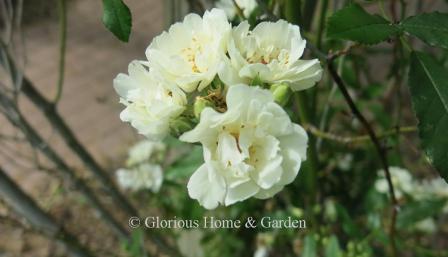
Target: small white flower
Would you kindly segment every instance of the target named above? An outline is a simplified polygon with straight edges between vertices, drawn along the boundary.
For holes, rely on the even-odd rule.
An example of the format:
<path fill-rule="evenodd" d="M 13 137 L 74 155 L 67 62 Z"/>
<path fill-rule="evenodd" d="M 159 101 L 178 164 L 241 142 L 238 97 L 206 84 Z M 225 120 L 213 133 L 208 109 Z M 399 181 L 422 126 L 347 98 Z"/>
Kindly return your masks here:
<path fill-rule="evenodd" d="M 345 154 L 339 159 L 337 164 L 338 168 L 344 171 L 348 171 L 352 166 L 353 160 L 353 155 L 351 154 Z"/>
<path fill-rule="evenodd" d="M 129 150 L 129 156 L 125 164 L 129 167 L 143 162 L 156 161 L 160 161 L 159 153 L 163 153 L 166 148 L 165 144 L 158 141 L 144 140 L 139 142 L 133 146 Z"/>
<path fill-rule="evenodd" d="M 164 80 L 155 73 L 146 69 L 140 61 L 134 61 L 129 64 L 129 75 L 125 74 L 119 74 L 114 80 L 114 88 L 120 96 L 120 101 L 127 107 L 121 112 L 120 117 L 122 121 L 130 122 L 133 127 L 137 129 L 139 133 L 144 135 L 150 139 L 155 140 L 161 139 L 168 134 L 170 120 L 180 115 L 184 110 L 187 102 L 186 97 L 182 90 L 175 85 Z"/>
<path fill-rule="evenodd" d="M 265 246 L 261 246 L 257 248 L 254 254 L 254 257 L 268 257 L 269 255 L 269 251 L 267 247 Z"/>
<path fill-rule="evenodd" d="M 306 42 L 301 36 L 299 27 L 282 20 L 275 22 L 263 22 L 259 24 L 250 32 L 249 25 L 247 21 L 240 23 L 237 27 L 233 29 L 231 38 L 228 47 L 228 53 L 230 57 L 221 68 L 219 74 L 222 81 L 229 85 L 240 83 L 250 83 L 253 79 L 257 78 L 266 83 L 285 83 L 289 84 L 292 90 L 296 91 L 306 89 L 313 86 L 316 82 L 320 80 L 322 75 L 322 69 L 318 59 L 308 60 L 301 60 L 305 48 Z"/>
<path fill-rule="evenodd" d="M 118 182 L 121 187 L 125 189 L 129 189 L 133 191 L 136 191 L 145 189 L 149 189 L 155 193 L 159 191 L 163 180 L 163 176 L 162 169 L 160 165 L 155 165 L 147 163 L 143 163 L 134 167 L 130 169 L 119 169 L 116 174 Z"/>
<path fill-rule="evenodd" d="M 336 204 L 334 200 L 332 199 L 326 199 L 324 203 L 324 217 L 330 221 L 334 222 L 337 218 L 337 213 Z"/>
<path fill-rule="evenodd" d="M 275 239 L 275 236 L 271 233 L 258 233 L 256 236 L 256 250 L 254 253 L 253 257 L 268 257 L 271 250 L 271 247 Z"/>
<path fill-rule="evenodd" d="M 270 91 L 244 85 L 234 85 L 229 88 L 226 97 L 227 111 L 222 114 L 210 108 L 205 108 L 201 114 L 199 124 L 192 130 L 182 135 L 180 139 L 186 142 L 200 142 L 203 146 L 205 163 L 197 169 L 188 182 L 188 190 L 190 197 L 198 200 L 201 205 L 208 209 L 216 208 L 219 204 L 230 205 L 236 202 L 252 197 L 263 199 L 271 197 L 296 178 L 302 162 L 306 159 L 306 153 L 308 138 L 304 129 L 297 124 L 293 124 L 285 111 L 274 100 Z"/>
<path fill-rule="evenodd" d="M 433 218 L 429 217 L 430 218 L 427 218 L 418 222 L 414 225 L 414 229 L 415 229 L 421 232 L 430 234 L 434 233 L 437 229 L 437 226 Z"/>
<path fill-rule="evenodd" d="M 216 7 L 225 11 L 226 14 L 229 19 L 234 19 L 237 14 L 235 5 L 234 4 L 233 0 L 221 0 L 216 3 Z M 258 5 L 257 1 L 255 0 L 235 0 L 236 3 L 243 12 L 243 14 L 245 18 L 249 18 L 251 14 L 255 9 Z"/>
<path fill-rule="evenodd" d="M 422 183 L 426 189 L 430 192 L 435 196 L 440 198 L 444 198 L 448 199 L 448 183 L 443 179 L 439 177 L 440 178 L 436 178 L 429 181 L 425 181 Z"/>
<path fill-rule="evenodd" d="M 389 167 L 389 172 L 390 170 L 392 184 L 394 187 L 394 191 L 397 198 L 402 198 L 406 194 L 411 194 L 416 188 L 415 183 L 411 175 L 408 170 L 398 167 Z M 385 194 L 389 192 L 389 188 L 388 183 L 383 170 L 378 171 L 379 177 L 375 183 L 375 189 L 379 192 Z"/>
<path fill-rule="evenodd" d="M 213 9 L 210 11 L 206 11 L 202 19 L 198 14 L 190 14 L 185 17 L 182 23 L 177 23 L 171 26 L 168 32 L 164 32 L 159 36 L 156 37 L 146 51 L 147 58 L 149 59 L 150 67 L 155 69 L 161 73 L 166 79 L 176 84 L 187 92 L 191 92 L 197 89 L 201 90 L 210 84 L 216 75 L 220 65 L 226 53 L 227 42 L 230 35 L 231 27 L 223 10 L 217 9 Z"/>

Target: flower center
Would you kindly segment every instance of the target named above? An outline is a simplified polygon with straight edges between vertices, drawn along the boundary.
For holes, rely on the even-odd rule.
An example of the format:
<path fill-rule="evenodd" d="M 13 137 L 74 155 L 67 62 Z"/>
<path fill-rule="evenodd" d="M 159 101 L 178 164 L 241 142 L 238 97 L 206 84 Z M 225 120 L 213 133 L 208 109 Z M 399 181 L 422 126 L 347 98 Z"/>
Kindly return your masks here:
<path fill-rule="evenodd" d="M 250 64 L 257 63 L 267 64 L 269 63 L 273 60 L 277 60 L 279 57 L 281 50 L 277 47 L 272 46 L 265 48 L 261 48 L 246 57 L 246 59 Z"/>
<path fill-rule="evenodd" d="M 198 39 L 194 36 L 191 43 L 188 47 L 181 49 L 181 55 L 185 61 L 186 61 L 190 64 L 191 68 L 194 73 L 199 73 L 200 71 L 196 63 L 196 56 L 198 53 L 202 53 L 203 49 L 202 45 L 200 44 Z"/>

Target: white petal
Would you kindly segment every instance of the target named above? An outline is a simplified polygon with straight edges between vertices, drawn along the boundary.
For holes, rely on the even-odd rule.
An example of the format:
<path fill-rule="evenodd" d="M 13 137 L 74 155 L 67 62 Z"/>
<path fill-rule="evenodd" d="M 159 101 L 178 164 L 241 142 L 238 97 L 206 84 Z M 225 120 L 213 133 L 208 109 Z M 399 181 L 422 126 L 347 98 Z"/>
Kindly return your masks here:
<path fill-rule="evenodd" d="M 228 189 L 225 199 L 225 205 L 228 206 L 235 203 L 236 202 L 243 201 L 255 195 L 259 190 L 259 187 L 252 181 L 250 180 L 245 183 L 238 185 L 237 187 L 229 188 Z"/>
<path fill-rule="evenodd" d="M 282 185 L 277 185 L 268 189 L 260 189 L 260 191 L 253 197 L 260 199 L 266 199 L 270 198 L 274 195 L 281 191 L 282 190 L 284 186 Z"/>
<path fill-rule="evenodd" d="M 230 87 L 227 94 L 226 99 L 228 109 L 239 109 L 241 104 L 247 103 L 254 99 L 259 102 L 264 103 L 273 102 L 273 98 L 272 94 L 269 90 L 265 90 L 257 87 L 250 87 L 246 85 L 238 84 L 240 85 L 235 85 Z"/>
<path fill-rule="evenodd" d="M 242 155 L 239 151 L 237 143 L 236 138 L 228 133 L 224 132 L 219 135 L 218 139 L 217 156 L 224 166 L 229 166 L 236 165 L 243 161 L 243 159 L 244 159 Z"/>
<path fill-rule="evenodd" d="M 230 86 L 241 83 L 244 83 L 244 80 L 240 77 L 239 77 L 237 69 L 234 68 L 230 62 L 231 61 L 225 60 L 226 61 L 222 62 L 220 66 L 218 71 L 218 75 L 221 81 Z"/>
<path fill-rule="evenodd" d="M 129 75 L 121 73 L 117 75 L 113 82 L 115 91 L 122 97 L 126 98 L 129 91 L 138 88 L 140 83 L 146 80 L 149 74 L 149 73 L 139 61 L 132 61 L 129 65 L 128 69 Z"/>
<path fill-rule="evenodd" d="M 315 60 L 309 60 L 305 61 L 300 59 L 295 66 L 296 72 L 294 76 L 290 80 L 291 85 L 291 89 L 295 91 L 303 90 L 311 87 L 316 84 L 316 82 L 320 81 L 322 77 L 322 69 L 318 60 L 314 59 Z M 287 76 L 284 81 L 288 80 Z"/>
<path fill-rule="evenodd" d="M 204 139 L 210 138 L 214 139 L 215 142 L 217 142 L 218 131 L 210 128 L 214 120 L 220 116 L 220 114 L 211 108 L 205 108 L 201 113 L 200 122 L 196 127 L 191 130 L 186 132 L 179 137 L 179 140 L 190 143 L 201 142 L 207 141 Z"/>
<path fill-rule="evenodd" d="M 280 183 L 284 184 L 288 184 L 292 182 L 296 177 L 298 173 L 301 166 L 302 161 L 306 160 L 306 154 L 308 139 L 307 135 L 303 128 L 296 124 L 293 124 L 294 130 L 292 134 L 279 138 L 280 142 L 280 147 L 284 158 L 282 163 L 283 169 L 283 174 Z"/>
<path fill-rule="evenodd" d="M 191 176 L 187 186 L 189 195 L 193 199 L 199 200 L 200 205 L 207 209 L 212 209 L 216 208 L 219 204 L 223 202 L 225 195 L 226 191 L 225 184 L 222 178 L 214 174 L 209 174 L 214 172 L 213 169 L 209 169 L 210 165 L 204 164 L 198 168 L 192 176 Z"/>
<path fill-rule="evenodd" d="M 267 163 L 263 166 L 258 175 L 257 183 L 260 187 L 264 189 L 268 189 L 270 188 L 279 182 L 282 176 L 283 172 L 281 164 L 282 164 L 282 156 L 276 156 L 278 157 L 272 159 Z"/>

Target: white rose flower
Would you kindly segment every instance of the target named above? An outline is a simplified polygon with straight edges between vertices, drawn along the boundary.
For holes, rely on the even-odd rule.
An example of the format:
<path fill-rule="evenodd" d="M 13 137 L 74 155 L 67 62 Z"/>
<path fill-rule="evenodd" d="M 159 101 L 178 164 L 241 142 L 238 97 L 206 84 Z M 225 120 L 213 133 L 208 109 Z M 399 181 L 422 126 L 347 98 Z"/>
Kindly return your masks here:
<path fill-rule="evenodd" d="M 158 159 L 153 161 L 160 161 L 159 154 L 164 152 L 166 148 L 165 144 L 158 141 L 144 140 L 139 142 L 133 146 L 129 150 L 129 156 L 125 164 L 129 167 L 143 162 L 147 162 L 151 161 L 155 159 Z"/>
<path fill-rule="evenodd" d="M 116 173 L 118 182 L 121 187 L 125 189 L 129 189 L 133 191 L 136 191 L 145 189 L 149 189 L 155 193 L 159 191 L 163 180 L 163 174 L 162 169 L 160 165 L 155 165 L 147 163 L 143 163 L 134 167 L 130 169 L 119 169 Z"/>
<path fill-rule="evenodd" d="M 191 92 L 197 89 L 201 90 L 210 84 L 216 75 L 220 65 L 225 56 L 228 38 L 230 36 L 231 26 L 227 19 L 223 10 L 217 9 L 213 9 L 210 11 L 206 11 L 202 18 L 196 14 L 190 14 L 185 17 L 182 23 L 177 23 L 171 26 L 168 32 L 164 32 L 155 38 L 146 51 L 147 58 L 149 59 L 150 67 L 155 69 L 162 73 L 166 79 L 173 82 L 187 92 Z"/>
<path fill-rule="evenodd" d="M 222 81 L 229 85 L 240 83 L 244 83 L 249 84 L 253 79 L 257 78 L 266 83 L 285 83 L 289 84 L 292 90 L 296 91 L 306 89 L 313 86 L 316 82 L 320 80 L 322 75 L 322 69 L 318 59 L 308 60 L 300 60 L 305 48 L 306 42 L 301 36 L 299 27 L 282 20 L 275 22 L 263 22 L 257 25 L 252 32 L 249 29 L 249 25 L 247 21 L 240 23 L 232 32 L 232 36 L 229 42 L 228 49 L 228 53 L 230 57 L 220 69 L 219 74 Z"/>
<path fill-rule="evenodd" d="M 119 74 L 114 80 L 114 88 L 120 97 L 120 101 L 127 107 L 121 112 L 120 117 L 122 121 L 130 122 L 132 126 L 138 130 L 138 132 L 153 140 L 161 139 L 168 134 L 170 120 L 180 115 L 184 110 L 187 102 L 186 97 L 182 90 L 175 85 L 164 80 L 155 73 L 146 69 L 140 61 L 134 61 L 129 64 L 129 75 L 125 74 Z"/>
<path fill-rule="evenodd" d="M 308 138 L 304 129 L 297 124 L 293 124 L 285 111 L 274 100 L 270 91 L 245 85 L 234 85 L 229 88 L 226 97 L 227 111 L 222 114 L 208 107 L 204 109 L 201 115 L 199 124 L 192 130 L 183 134 L 179 140 L 192 143 L 197 142 L 202 143 L 205 163 L 197 169 L 188 182 L 188 191 L 191 198 L 198 200 L 201 205 L 208 209 L 216 208 L 219 204 L 230 205 L 236 202 L 252 197 L 263 199 L 271 197 L 296 178 L 302 162 L 306 159 L 306 153 Z"/>
<path fill-rule="evenodd" d="M 402 198 L 406 194 L 411 194 L 417 187 L 411 175 L 408 170 L 398 167 L 388 167 L 391 175 L 391 180 L 394 187 L 394 191 L 397 198 Z M 385 194 L 389 192 L 389 188 L 388 183 L 383 170 L 378 171 L 379 177 L 375 183 L 375 189 L 379 192 Z"/>
<path fill-rule="evenodd" d="M 225 11 L 226 14 L 229 19 L 234 19 L 237 14 L 235 5 L 234 4 L 233 0 L 221 0 L 216 3 L 216 7 Z M 247 18 L 248 18 L 258 5 L 257 1 L 255 0 L 236 0 L 235 2 L 243 12 L 243 15 Z"/>

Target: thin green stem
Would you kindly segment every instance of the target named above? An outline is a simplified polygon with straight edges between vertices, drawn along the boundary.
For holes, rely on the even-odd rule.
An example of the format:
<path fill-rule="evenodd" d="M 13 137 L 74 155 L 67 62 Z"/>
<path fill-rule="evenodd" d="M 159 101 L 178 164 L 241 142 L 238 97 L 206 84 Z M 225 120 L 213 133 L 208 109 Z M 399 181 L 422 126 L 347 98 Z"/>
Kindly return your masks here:
<path fill-rule="evenodd" d="M 303 15 L 300 16 L 303 17 L 302 23 L 303 25 L 303 29 L 306 31 L 310 31 L 312 25 L 315 9 L 318 1 L 312 0 L 306 0 L 304 6 L 303 11 Z"/>
<path fill-rule="evenodd" d="M 61 97 L 63 88 L 65 71 L 65 54 L 66 50 L 67 30 L 67 15 L 66 0 L 58 0 L 59 26 L 59 39 L 60 43 L 59 48 L 59 63 L 58 74 L 57 89 L 55 98 L 53 102 L 56 106 Z"/>
<path fill-rule="evenodd" d="M 337 90 L 337 88 L 336 84 L 329 79 L 329 83 L 331 88 L 325 104 L 319 124 L 319 128 L 320 130 L 324 130 L 327 125 L 327 124 L 329 117 L 328 112 L 329 114 L 330 108 L 330 103 L 332 102 Z M 338 61 L 337 67 L 337 71 L 340 75 L 341 74 L 345 59 L 345 56 L 341 56 L 337 61 Z M 322 138 L 318 138 L 316 143 L 317 151 L 319 151 L 322 144 Z"/>
<path fill-rule="evenodd" d="M 306 124 L 304 126 L 306 130 L 315 136 L 322 139 L 333 141 L 344 144 L 352 144 L 365 143 L 371 141 L 370 136 L 368 135 L 364 135 L 351 137 L 338 135 L 320 130 L 314 126 Z M 381 133 L 378 133 L 377 136 L 378 139 L 386 138 L 391 136 L 399 134 L 416 132 L 418 127 L 412 126 L 407 126 L 405 127 L 399 127 L 392 129 L 387 130 Z"/>
<path fill-rule="evenodd" d="M 323 0 L 321 4 L 321 10 L 319 20 L 319 27 L 317 39 L 316 43 L 317 47 L 317 48 L 321 49 L 322 47 L 322 41 L 323 33 L 325 26 L 326 15 L 328 7 L 328 0 Z"/>
<path fill-rule="evenodd" d="M 409 53 L 413 51 L 413 48 L 412 47 L 407 41 L 404 37 L 405 36 L 400 36 L 400 41 L 401 43 L 404 47 Z"/>
<path fill-rule="evenodd" d="M 306 176 L 305 181 L 306 179 L 306 186 L 308 191 L 310 195 L 311 203 L 314 203 L 316 199 L 316 189 L 317 181 L 318 161 L 315 141 L 315 137 L 310 137 L 309 143 L 307 167 Z M 296 92 L 294 98 L 295 96 L 295 101 L 297 105 L 297 111 L 299 115 L 300 122 L 303 124 L 310 124 L 310 118 L 309 113 L 306 96 L 304 92 Z"/>
<path fill-rule="evenodd" d="M 347 103 L 354 116 L 358 119 L 366 130 L 379 155 L 381 163 L 383 167 L 388 184 L 390 196 L 392 204 L 391 224 L 389 233 L 391 245 L 391 254 L 393 257 L 397 256 L 396 239 L 395 241 L 396 229 L 396 220 L 399 204 L 395 195 L 394 186 L 393 187 L 387 156 L 387 149 L 382 146 L 376 134 L 371 125 L 360 111 L 354 101 L 350 95 L 346 86 L 344 82 L 337 72 L 333 63 L 335 56 L 333 55 L 328 59 L 327 66 L 329 72 L 339 89 Z"/>
<path fill-rule="evenodd" d="M 379 8 L 382 15 L 385 19 L 390 20 L 390 17 L 386 14 L 384 6 L 384 2 L 385 1 L 381 0 L 379 1 L 378 2 Z"/>
<path fill-rule="evenodd" d="M 243 11 L 239 5 L 237 4 L 236 0 L 232 0 L 234 6 L 236 10 L 238 16 L 243 20 L 245 20 L 245 16 Z"/>

